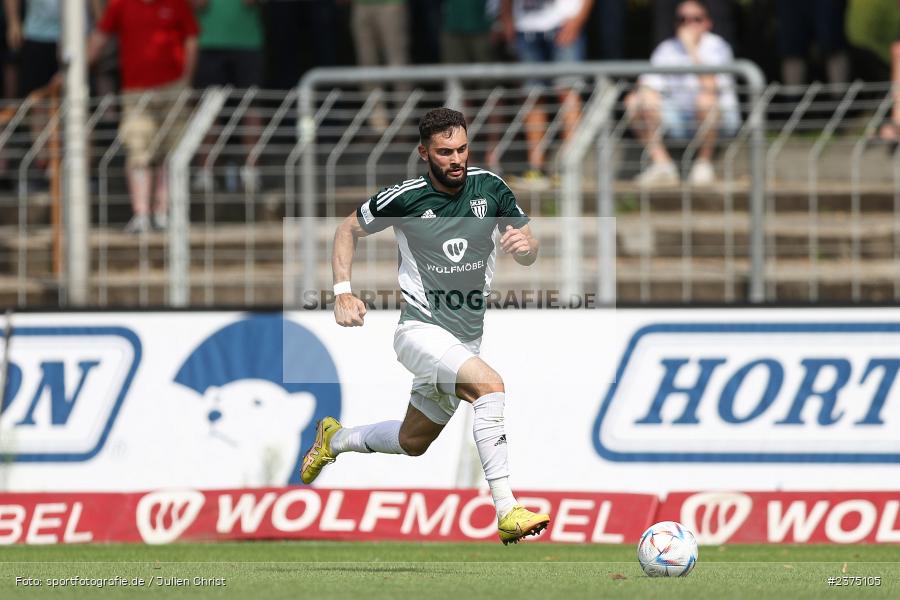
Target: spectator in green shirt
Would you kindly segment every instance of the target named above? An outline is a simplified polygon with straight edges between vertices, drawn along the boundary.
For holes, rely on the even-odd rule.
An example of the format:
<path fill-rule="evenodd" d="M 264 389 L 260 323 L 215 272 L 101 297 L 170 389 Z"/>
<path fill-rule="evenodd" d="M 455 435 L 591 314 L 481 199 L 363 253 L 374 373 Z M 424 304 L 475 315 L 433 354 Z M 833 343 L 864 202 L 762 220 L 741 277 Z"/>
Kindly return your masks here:
<path fill-rule="evenodd" d="M 389 65 L 396 66 L 408 64 L 409 56 L 408 6 L 406 0 L 353 0 L 352 27 L 358 65 L 363 66 Z M 385 132 L 390 122 L 383 103 L 379 102 L 373 110 L 369 120 L 371 126 L 379 133 Z M 401 84 L 394 87 L 399 93 L 408 89 L 408 85 Z M 365 86 L 365 90 L 370 93 L 378 88 L 372 86 Z"/>
<path fill-rule="evenodd" d="M 441 46 L 441 58 L 444 63 L 455 64 L 488 63 L 496 62 L 498 58 L 492 38 L 492 33 L 498 14 L 499 2 L 487 0 L 445 0 L 443 4 Z M 501 117 L 495 112 L 488 116 L 488 125 L 484 138 L 486 146 L 483 160 L 487 168 L 495 172 L 501 172 L 502 168 L 496 159 L 494 151 L 503 126 Z M 483 102 L 488 92 L 484 86 L 480 86 L 471 94 Z M 463 111 L 471 109 L 471 103 L 467 103 Z"/>
<path fill-rule="evenodd" d="M 257 0 L 193 0 L 194 6 L 201 32 L 198 40 L 199 52 L 194 84 L 198 88 L 229 85 L 241 91 L 261 84 L 263 69 L 263 33 Z M 244 117 L 244 127 L 243 144 L 248 148 L 255 144 L 262 126 L 261 117 L 250 108 Z M 246 164 L 240 172 L 245 188 L 256 190 L 259 186 L 259 176 L 255 165 Z M 194 186 L 204 190 L 212 190 L 214 182 L 210 171 L 199 171 Z M 206 162 L 201 155 L 201 162 Z"/>
<path fill-rule="evenodd" d="M 455 0 L 451 2 L 445 1 L 443 5 L 442 35 L 441 37 L 443 62 L 461 64 L 494 62 L 495 57 L 491 40 L 491 32 L 497 15 L 489 13 L 488 0 Z"/>
<path fill-rule="evenodd" d="M 195 82 L 196 86 L 202 88 L 214 85 L 232 85 L 238 88 L 247 88 L 259 84 L 262 70 L 262 48 L 263 38 L 258 6 L 256 0 L 193 0 L 201 31 L 198 42 L 199 51 Z"/>
<path fill-rule="evenodd" d="M 894 99 L 890 119 L 881 126 L 880 133 L 880 137 L 892 145 L 892 154 L 896 149 L 896 144 L 900 143 L 900 32 L 898 30 L 895 41 L 890 45 L 891 61 L 891 68 L 892 94 Z"/>

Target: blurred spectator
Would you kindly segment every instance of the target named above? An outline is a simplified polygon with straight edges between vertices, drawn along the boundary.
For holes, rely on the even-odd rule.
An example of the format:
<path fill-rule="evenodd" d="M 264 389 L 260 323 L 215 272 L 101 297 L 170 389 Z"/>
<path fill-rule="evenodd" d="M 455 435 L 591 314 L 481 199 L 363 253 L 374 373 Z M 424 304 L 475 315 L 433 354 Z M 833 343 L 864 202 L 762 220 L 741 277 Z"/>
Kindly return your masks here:
<path fill-rule="evenodd" d="M 807 82 L 807 59 L 812 42 L 825 62 L 827 80 L 831 83 L 843 83 L 849 80 L 849 60 L 844 29 L 846 4 L 845 0 L 776 0 L 776 14 L 778 22 L 779 47 L 782 59 L 781 70 L 783 84 L 800 85 Z"/>
<path fill-rule="evenodd" d="M 111 40 L 105 46 L 93 69 L 92 78 L 92 85 L 93 93 L 98 96 L 103 96 L 117 93 L 119 88 L 118 73 L 118 45 L 115 40 Z M 90 5 L 92 22 L 95 26 L 101 19 L 109 0 L 91 0 Z"/>
<path fill-rule="evenodd" d="M 874 81 L 889 81 L 891 77 L 891 46 L 897 39 L 897 32 L 900 27 L 900 0 L 848 0 L 845 15 L 845 36 L 853 80 Z"/>
<path fill-rule="evenodd" d="M 330 66 L 339 64 L 336 48 L 338 43 L 338 15 L 339 9 L 346 12 L 347 0 L 308 0 L 302 3 L 302 10 L 301 17 L 306 25 L 306 37 L 311 64 L 317 67 Z M 297 85 L 295 80 L 292 85 Z"/>
<path fill-rule="evenodd" d="M 515 42 L 520 61 L 528 63 L 549 62 L 575 62 L 585 60 L 585 39 L 582 31 L 590 12 L 593 0 L 502 0 L 501 15 L 505 36 L 510 43 Z M 548 119 L 544 110 L 538 106 L 526 116 L 526 137 L 529 167 L 523 176 L 524 182 L 542 185 L 546 183 L 544 151 L 540 143 L 546 131 Z M 576 127 L 580 117 L 581 101 L 578 93 L 569 86 L 560 85 L 558 81 L 557 90 L 563 113 L 563 137 L 567 140 Z M 528 85 L 543 85 L 541 81 L 530 81 Z"/>
<path fill-rule="evenodd" d="M 94 65 L 111 36 L 118 36 L 123 99 L 123 115 L 120 130 L 127 152 L 127 174 L 134 215 L 125 230 L 132 232 L 146 231 L 151 225 L 162 230 L 167 222 L 168 188 L 163 159 L 180 137 L 183 121 L 176 117 L 163 132 L 160 128 L 180 95 L 187 90 L 196 63 L 198 26 L 187 0 L 111 0 L 89 41 L 88 62 Z M 150 201 L 155 182 L 155 202 L 152 223 L 150 217 Z"/>
<path fill-rule="evenodd" d="M 488 63 L 495 60 L 491 36 L 496 14 L 489 13 L 489 0 L 455 0 L 443 2 L 443 11 L 441 41 L 441 62 L 455 64 Z"/>
<path fill-rule="evenodd" d="M 263 60 L 262 48 L 263 36 L 259 10 L 256 0 L 193 0 L 201 31 L 198 41 L 199 50 L 194 83 L 196 88 L 229 85 L 242 90 L 262 84 Z M 254 145 L 262 128 L 262 120 L 257 112 L 250 108 L 243 118 L 245 131 L 242 142 L 248 147 Z M 259 186 L 259 175 L 255 166 L 246 165 L 239 171 L 245 189 L 257 190 Z M 202 170 L 197 173 L 200 177 L 198 184 L 202 189 L 210 191 L 214 188 L 210 171 Z M 204 163 L 205 157 L 201 152 L 200 163 Z"/>
<path fill-rule="evenodd" d="M 442 61 L 449 64 L 493 63 L 497 61 L 492 33 L 496 19 L 498 4 L 490 0 L 456 0 L 443 3 L 443 10 L 441 43 Z M 502 126 L 499 115 L 491 114 L 488 118 L 489 126 L 484 137 L 487 147 L 484 158 L 484 163 L 490 170 L 500 171 L 493 151 L 499 138 L 498 132 Z M 488 93 L 486 86 L 480 86 L 473 92 L 484 99 Z"/>
<path fill-rule="evenodd" d="M 306 0 L 301 2 L 278 0 L 261 2 L 266 41 L 265 48 L 265 82 L 267 87 L 278 89 L 289 89 L 297 85 L 304 71 L 311 67 L 332 66 L 338 64 L 337 49 L 341 43 L 338 27 L 338 13 L 346 10 L 345 6 L 350 0 Z M 349 48 L 350 44 L 343 44 Z"/>
<path fill-rule="evenodd" d="M 597 42 L 600 60 L 619 60 L 625 58 L 625 50 L 624 46 L 626 5 L 625 0 L 595 0 L 591 28 L 598 33 Z"/>
<path fill-rule="evenodd" d="M 462 4 L 466 0 L 407 0 L 408 16 L 410 28 L 409 57 L 411 64 L 433 64 L 441 62 L 441 16 L 446 4 L 450 4 L 452 9 L 458 4 Z"/>
<path fill-rule="evenodd" d="M 18 49 L 13 47 L 10 42 L 10 36 L 9 21 L 6 15 L 10 10 L 9 2 L 4 0 L 3 9 L 0 13 L 0 32 L 2 32 L 2 38 L 0 38 L 0 68 L 2 72 L 3 97 L 8 98 L 18 98 Z M 19 12 L 16 16 L 17 20 L 20 22 L 24 12 Z"/>
<path fill-rule="evenodd" d="M 22 9 L 21 0 L 4 0 L 7 18 L 7 43 L 12 50 L 19 50 L 20 57 L 18 82 L 20 86 L 19 93 L 23 96 L 41 92 L 50 82 L 59 69 L 58 56 L 58 45 L 61 29 L 60 0 L 27 0 L 25 8 L 25 19 L 23 24 L 19 17 Z M 36 140 L 50 119 L 51 109 L 49 102 L 42 100 L 28 113 L 28 125 L 32 140 Z M 45 191 L 49 188 L 48 157 L 46 148 L 42 148 L 35 160 L 35 166 L 43 172 L 41 176 L 30 179 L 30 186 L 33 191 Z"/>
<path fill-rule="evenodd" d="M 736 15 L 738 11 L 737 0 L 705 0 L 704 3 L 713 23 L 712 32 L 722 37 L 733 49 L 737 41 Z M 654 36 L 654 43 L 658 44 L 674 36 L 676 32 L 676 26 L 672 17 L 676 12 L 680 0 L 653 0 Z"/>
<path fill-rule="evenodd" d="M 880 136 L 883 140 L 891 143 L 895 145 L 900 141 L 900 35 L 897 40 L 892 43 L 890 50 L 891 52 L 891 75 L 893 102 L 892 111 L 890 120 L 883 124 L 880 130 Z"/>
<path fill-rule="evenodd" d="M 199 88 L 217 85 L 230 85 L 242 89 L 260 85 L 260 75 L 262 68 L 262 29 L 256 0 L 193 0 L 201 31 L 198 41 L 199 50 L 194 83 Z"/>
<path fill-rule="evenodd" d="M 0 54 L 0 84 L 2 84 L 2 98 L 7 99 L 16 98 L 18 93 L 17 52 L 9 47 L 7 40 L 7 26 L 6 13 L 7 9 L 4 3 L 0 12 Z M 3 102 L 0 111 L 0 126 L 5 126 L 13 118 L 16 109 L 13 103 Z M 0 153 L 0 174 L 8 173 L 9 163 L 4 153 Z M 11 182 L 5 177 L 0 177 L 0 186 L 7 187 Z"/>
<path fill-rule="evenodd" d="M 352 26 L 358 66 L 390 65 L 395 66 L 409 64 L 409 46 L 408 9 L 406 0 L 353 0 Z M 388 116 L 383 102 L 379 102 L 374 108 L 370 117 L 370 123 L 375 130 L 379 132 L 386 130 L 389 124 Z M 374 92 L 378 86 L 364 86 L 368 93 Z M 409 88 L 404 85 L 399 85 L 396 90 L 401 91 Z"/>
<path fill-rule="evenodd" d="M 61 31 L 60 6 L 61 0 L 26 0 L 24 26 L 19 17 L 21 10 L 21 0 L 4 0 L 7 19 L 7 45 L 14 50 L 20 50 L 21 70 L 19 79 L 21 86 L 21 94 L 25 96 L 49 83 L 58 70 L 58 43 Z"/>
<path fill-rule="evenodd" d="M 304 6 L 308 4 L 320 4 L 322 0 L 310 0 L 310 2 L 265 2 L 264 6 L 267 38 L 266 51 L 266 86 L 277 89 L 289 89 L 296 85 L 302 73 L 300 46 L 311 37 L 319 37 L 312 34 L 304 35 L 304 25 L 308 23 L 302 12 Z M 328 38 L 327 33 L 323 33 L 321 38 Z M 334 0 L 323 0 L 329 3 Z"/>
<path fill-rule="evenodd" d="M 715 178 L 712 159 L 718 132 L 733 135 L 739 126 L 740 118 L 737 99 L 732 77 L 724 75 L 652 75 L 641 76 L 637 89 L 626 98 L 626 105 L 635 131 L 645 146 L 652 163 L 637 179 L 641 185 L 670 185 L 679 183 L 679 173 L 662 141 L 663 133 L 682 139 L 693 137 L 698 132 L 705 132 L 697 157 L 689 176 L 690 183 L 697 185 L 711 184 Z M 676 7 L 676 36 L 661 43 L 651 55 L 651 64 L 660 66 L 717 65 L 730 63 L 733 59 L 732 49 L 721 37 L 711 32 L 712 21 L 703 3 L 698 0 L 682 0 Z"/>

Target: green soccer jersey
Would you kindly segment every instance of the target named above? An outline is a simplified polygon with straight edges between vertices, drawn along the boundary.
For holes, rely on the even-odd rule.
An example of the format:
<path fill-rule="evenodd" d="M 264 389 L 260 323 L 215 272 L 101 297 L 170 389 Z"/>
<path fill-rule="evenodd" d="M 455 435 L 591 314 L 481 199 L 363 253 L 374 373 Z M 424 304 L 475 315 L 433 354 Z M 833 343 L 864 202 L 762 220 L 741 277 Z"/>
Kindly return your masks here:
<path fill-rule="evenodd" d="M 399 286 L 405 302 L 400 321 L 415 320 L 439 325 L 465 343 L 482 336 L 486 296 L 490 290 L 499 238 L 508 224 L 518 229 L 530 220 L 517 205 L 513 193 L 501 178 L 486 170 L 469 167 L 464 187 L 453 196 L 435 189 L 427 175 L 381 190 L 358 208 L 356 213 L 360 226 L 370 234 L 393 225 L 399 248 Z"/>

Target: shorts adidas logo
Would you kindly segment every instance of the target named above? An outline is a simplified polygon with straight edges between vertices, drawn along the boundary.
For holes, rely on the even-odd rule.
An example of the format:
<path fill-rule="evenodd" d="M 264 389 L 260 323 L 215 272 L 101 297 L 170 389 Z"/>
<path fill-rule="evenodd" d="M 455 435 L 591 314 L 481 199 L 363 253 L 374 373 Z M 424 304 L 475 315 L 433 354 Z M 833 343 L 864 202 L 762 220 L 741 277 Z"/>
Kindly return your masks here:
<path fill-rule="evenodd" d="M 423 219 L 427 219 L 436 218 L 436 216 L 432 209 L 428 209 L 426 212 L 421 215 L 422 220 Z"/>
<path fill-rule="evenodd" d="M 494 447 L 498 446 L 502 444 L 506 444 L 507 443 L 506 436 L 504 433 L 497 441 L 494 445 Z"/>

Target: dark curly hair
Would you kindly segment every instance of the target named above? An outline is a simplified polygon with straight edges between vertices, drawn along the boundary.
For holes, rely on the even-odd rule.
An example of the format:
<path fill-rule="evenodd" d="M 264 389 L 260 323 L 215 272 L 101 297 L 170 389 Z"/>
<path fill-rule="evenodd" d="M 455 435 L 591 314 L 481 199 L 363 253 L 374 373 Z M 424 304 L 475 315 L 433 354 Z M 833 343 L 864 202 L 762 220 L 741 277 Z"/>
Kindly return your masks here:
<path fill-rule="evenodd" d="M 426 145 L 430 142 L 431 136 L 437 133 L 448 132 L 449 138 L 449 132 L 458 127 L 467 130 L 467 126 L 465 118 L 461 112 L 444 107 L 429 110 L 422 118 L 419 123 L 420 144 Z"/>

